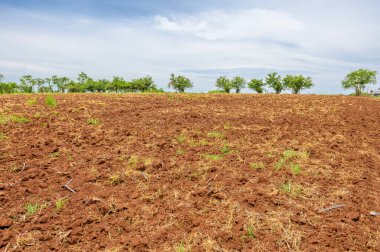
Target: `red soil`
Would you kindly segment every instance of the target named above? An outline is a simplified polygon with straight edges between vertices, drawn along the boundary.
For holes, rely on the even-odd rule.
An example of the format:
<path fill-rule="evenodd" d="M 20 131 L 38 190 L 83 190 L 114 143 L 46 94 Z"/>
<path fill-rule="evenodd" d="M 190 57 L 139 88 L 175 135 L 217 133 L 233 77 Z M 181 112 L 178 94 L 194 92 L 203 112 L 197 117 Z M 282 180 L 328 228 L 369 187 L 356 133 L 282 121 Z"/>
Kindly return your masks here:
<path fill-rule="evenodd" d="M 380 212 L 380 100 L 339 96 L 259 95 L 103 95 L 82 94 L 78 95 L 55 95 L 58 105 L 52 108 L 44 104 L 45 95 L 0 95 L 0 250 L 7 251 L 288 251 L 380 251 L 380 216 L 371 216 L 370 211 Z M 319 212 L 333 204 L 344 204 L 344 207 Z M 62 186 L 71 179 L 69 186 L 75 193 Z M 21 116 L 28 118 L 30 122 L 19 122 Z M 27 212 L 27 203 L 36 208 Z M 55 206 L 60 198 L 63 207 Z"/>

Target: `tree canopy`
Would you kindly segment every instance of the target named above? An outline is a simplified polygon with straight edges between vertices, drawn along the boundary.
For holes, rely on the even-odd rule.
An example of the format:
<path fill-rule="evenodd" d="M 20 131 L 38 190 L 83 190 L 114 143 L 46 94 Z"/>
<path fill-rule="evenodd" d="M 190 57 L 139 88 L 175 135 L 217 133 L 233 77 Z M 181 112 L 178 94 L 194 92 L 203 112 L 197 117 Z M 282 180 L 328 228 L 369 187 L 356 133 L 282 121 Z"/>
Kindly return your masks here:
<path fill-rule="evenodd" d="M 219 89 L 223 90 L 226 93 L 230 93 L 230 92 L 232 88 L 231 82 L 226 76 L 223 76 L 219 77 L 216 81 L 215 86 Z"/>
<path fill-rule="evenodd" d="M 249 83 L 248 82 L 248 87 L 253 90 L 259 94 L 260 94 L 264 92 L 264 88 L 265 84 L 263 81 L 264 80 L 258 79 L 251 79 Z"/>
<path fill-rule="evenodd" d="M 187 78 L 181 75 L 177 76 L 176 76 L 172 73 L 171 75 L 169 85 L 168 83 L 169 88 L 173 88 L 174 89 L 178 92 L 181 93 L 185 92 L 185 89 L 190 88 L 194 87 L 193 86 L 192 82 Z"/>
<path fill-rule="evenodd" d="M 276 72 L 268 74 L 265 80 L 265 84 L 269 87 L 273 89 L 276 93 L 277 94 L 281 93 L 284 89 L 281 76 L 277 73 Z"/>
<path fill-rule="evenodd" d="M 310 88 L 314 85 L 311 78 L 309 77 L 305 77 L 302 75 L 287 75 L 287 76 L 283 78 L 283 84 L 284 88 L 286 88 L 292 91 L 293 94 L 299 94 L 301 90 Z"/>
<path fill-rule="evenodd" d="M 377 77 L 377 72 L 366 69 L 359 69 L 357 70 L 352 72 L 348 74 L 342 82 L 342 85 L 344 89 L 349 89 L 353 88 L 355 90 L 355 94 L 356 96 L 360 96 L 365 88 L 367 84 L 376 84 L 377 82 L 376 75 Z"/>

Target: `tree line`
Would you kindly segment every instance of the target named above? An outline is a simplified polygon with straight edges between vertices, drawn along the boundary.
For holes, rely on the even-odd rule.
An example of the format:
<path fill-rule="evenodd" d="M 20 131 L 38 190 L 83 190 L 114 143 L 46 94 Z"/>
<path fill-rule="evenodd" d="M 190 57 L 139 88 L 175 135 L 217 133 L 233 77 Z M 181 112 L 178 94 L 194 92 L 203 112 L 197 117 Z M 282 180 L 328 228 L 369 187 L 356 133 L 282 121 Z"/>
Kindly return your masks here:
<path fill-rule="evenodd" d="M 67 93 L 96 92 L 114 92 L 118 93 L 125 92 L 163 92 L 163 90 L 157 88 L 151 76 L 148 76 L 128 81 L 119 76 L 114 76 L 112 80 L 103 79 L 95 80 L 87 75 L 88 74 L 81 72 L 75 81 L 67 77 L 60 77 L 55 75 L 50 78 L 34 78 L 30 75 L 25 75 L 20 78 L 19 83 L 13 82 L 2 82 L 3 77 L 0 73 L 0 93 L 14 93 L 18 92 L 27 93 L 33 93 L 37 92 L 44 93 L 50 93 L 54 92 Z"/>
<path fill-rule="evenodd" d="M 19 83 L 13 82 L 3 82 L 4 75 L 0 74 L 0 94 L 21 92 L 26 93 L 35 93 L 33 92 L 48 93 L 54 92 L 67 93 L 96 92 L 114 92 L 118 93 L 135 92 L 164 92 L 163 88 L 159 90 L 151 76 L 147 76 L 127 81 L 123 77 L 115 76 L 111 80 L 103 79 L 95 80 L 82 71 L 75 80 L 65 77 L 59 77 L 55 75 L 50 78 L 34 78 L 30 75 L 25 75 L 20 78 Z M 215 85 L 218 90 L 209 92 L 228 93 L 234 90 L 238 94 L 243 89 L 247 87 L 260 94 L 265 92 L 267 87 L 273 90 L 277 95 L 286 90 L 290 90 L 294 94 L 299 94 L 302 90 L 311 88 L 314 84 L 311 77 L 300 75 L 287 75 L 283 77 L 275 72 L 269 74 L 263 79 L 252 79 L 248 81 L 239 76 L 228 78 L 224 76 L 217 78 Z M 357 96 L 361 95 L 367 84 L 377 84 L 376 80 L 377 72 L 366 69 L 359 69 L 348 74 L 342 82 L 343 89 L 354 89 Z M 188 89 L 193 87 L 193 83 L 186 76 L 171 74 L 168 87 L 173 89 L 177 92 L 181 93 Z"/>
<path fill-rule="evenodd" d="M 215 86 L 220 90 L 225 93 L 229 93 L 234 89 L 236 93 L 240 93 L 242 89 L 246 87 L 246 85 L 251 89 L 260 94 L 264 92 L 266 86 L 274 90 L 276 94 L 278 94 L 285 90 L 291 90 L 293 94 L 299 94 L 301 90 L 310 88 L 314 85 L 310 77 L 306 77 L 302 75 L 288 75 L 283 78 L 278 73 L 274 72 L 267 75 L 266 79 L 252 79 L 248 82 L 243 78 L 239 76 L 233 77 L 232 79 L 228 79 L 226 76 L 222 76 L 217 79 Z"/>

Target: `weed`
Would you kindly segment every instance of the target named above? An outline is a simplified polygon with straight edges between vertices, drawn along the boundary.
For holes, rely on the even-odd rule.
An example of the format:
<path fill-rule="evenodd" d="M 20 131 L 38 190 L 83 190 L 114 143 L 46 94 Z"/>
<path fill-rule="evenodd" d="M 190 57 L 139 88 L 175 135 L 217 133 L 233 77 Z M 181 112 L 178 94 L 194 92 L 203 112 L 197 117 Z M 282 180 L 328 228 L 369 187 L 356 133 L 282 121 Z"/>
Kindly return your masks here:
<path fill-rule="evenodd" d="M 60 154 L 57 150 L 56 152 L 50 153 L 49 156 L 51 158 L 57 158 L 61 155 Z"/>
<path fill-rule="evenodd" d="M 95 118 L 91 118 L 87 120 L 87 123 L 90 125 L 99 125 L 100 124 L 100 120 L 99 120 Z"/>
<path fill-rule="evenodd" d="M 287 150 L 286 149 L 283 153 L 283 158 L 286 160 L 288 160 L 298 155 L 299 154 L 295 151 L 291 149 Z"/>
<path fill-rule="evenodd" d="M 301 173 L 301 169 L 299 164 L 295 164 L 291 163 L 290 166 L 290 168 L 293 174 L 298 175 Z"/>
<path fill-rule="evenodd" d="M 177 141 L 180 145 L 181 144 L 185 143 L 186 140 L 186 136 L 181 134 L 181 135 L 177 137 Z"/>
<path fill-rule="evenodd" d="M 32 118 L 36 118 L 37 119 L 42 117 L 42 114 L 39 112 L 38 112 L 32 116 L 34 117 Z"/>
<path fill-rule="evenodd" d="M 55 203 L 55 208 L 58 212 L 59 211 L 65 206 L 68 201 L 68 199 L 66 198 L 62 198 L 58 199 Z"/>
<path fill-rule="evenodd" d="M 246 229 L 248 238 L 249 238 L 253 239 L 257 237 L 256 236 L 254 232 L 254 228 L 252 226 L 248 226 Z"/>
<path fill-rule="evenodd" d="M 26 117 L 13 115 L 11 118 L 12 121 L 18 123 L 27 123 L 31 121 L 27 118 Z"/>
<path fill-rule="evenodd" d="M 117 185 L 121 183 L 121 178 L 119 174 L 115 174 L 110 176 L 110 181 L 112 185 Z"/>
<path fill-rule="evenodd" d="M 185 150 L 181 149 L 177 149 L 176 151 L 177 155 L 184 155 L 186 153 Z"/>
<path fill-rule="evenodd" d="M 8 138 L 6 134 L 2 132 L 0 132 L 0 140 L 4 140 Z"/>
<path fill-rule="evenodd" d="M 37 97 L 29 99 L 26 101 L 26 103 L 29 107 L 30 106 L 35 106 L 36 105 L 38 100 L 37 101 Z"/>
<path fill-rule="evenodd" d="M 290 196 L 296 197 L 297 196 L 301 194 L 303 190 L 302 187 L 295 185 L 294 185 L 289 181 L 287 182 L 286 182 L 280 186 L 280 191 Z"/>
<path fill-rule="evenodd" d="M 53 108 L 57 106 L 57 103 L 53 96 L 49 95 L 48 95 L 45 100 L 45 104 L 50 107 L 54 107 Z"/>
<path fill-rule="evenodd" d="M 183 243 L 182 241 L 180 244 L 178 244 L 175 246 L 174 247 L 175 252 L 186 252 L 186 249 L 184 244 Z"/>
<path fill-rule="evenodd" d="M 212 131 L 208 133 L 207 136 L 211 138 L 222 138 L 225 136 L 220 132 L 216 131 Z"/>
<path fill-rule="evenodd" d="M 139 160 L 138 156 L 134 155 L 132 155 L 129 159 L 128 163 L 128 167 L 132 169 L 135 169 L 137 166 Z"/>
<path fill-rule="evenodd" d="M 231 152 L 231 149 L 227 143 L 225 143 L 220 150 L 220 151 L 223 155 L 227 154 Z"/>
<path fill-rule="evenodd" d="M 9 121 L 9 117 L 8 117 L 4 115 L 0 115 L 0 125 L 4 125 L 8 123 Z"/>
<path fill-rule="evenodd" d="M 264 163 L 260 162 L 256 163 L 250 163 L 250 168 L 256 170 L 265 168 L 265 167 Z"/>
<path fill-rule="evenodd" d="M 276 163 L 275 168 L 276 170 L 280 170 L 282 168 L 286 161 L 285 159 L 281 159 Z"/>
<path fill-rule="evenodd" d="M 231 126 L 229 123 L 225 123 L 227 124 L 224 124 L 223 128 L 226 130 L 228 130 L 232 127 Z"/>
<path fill-rule="evenodd" d="M 25 208 L 24 206 L 27 215 L 31 215 L 37 212 L 40 208 L 39 204 L 38 203 L 34 204 L 29 203 L 25 205 Z"/>
<path fill-rule="evenodd" d="M 204 156 L 205 158 L 213 161 L 217 161 L 223 158 L 219 155 L 209 154 L 205 154 Z"/>

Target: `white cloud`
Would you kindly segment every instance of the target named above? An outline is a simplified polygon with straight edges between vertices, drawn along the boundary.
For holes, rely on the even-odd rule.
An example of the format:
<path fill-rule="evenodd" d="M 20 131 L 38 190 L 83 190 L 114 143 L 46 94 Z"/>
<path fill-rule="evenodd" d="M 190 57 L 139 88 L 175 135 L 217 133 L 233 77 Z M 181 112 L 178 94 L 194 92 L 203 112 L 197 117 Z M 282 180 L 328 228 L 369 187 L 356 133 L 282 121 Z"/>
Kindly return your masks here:
<path fill-rule="evenodd" d="M 287 13 L 282 11 L 259 9 L 248 9 L 250 10 L 226 11 L 214 11 L 204 12 L 195 16 L 169 19 L 168 17 L 158 15 L 155 18 L 155 23 L 157 28 L 164 31 L 168 31 L 192 34 L 201 38 L 212 40 L 223 39 L 236 40 L 267 37 L 281 37 L 289 33 L 301 31 L 304 27 L 303 23 Z"/>

